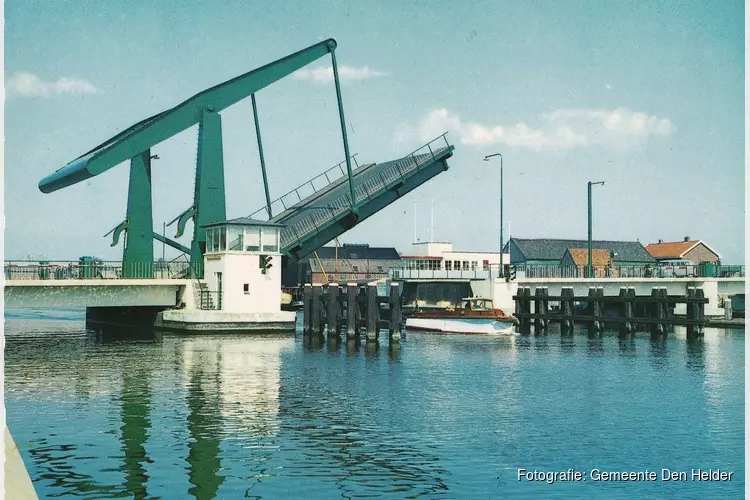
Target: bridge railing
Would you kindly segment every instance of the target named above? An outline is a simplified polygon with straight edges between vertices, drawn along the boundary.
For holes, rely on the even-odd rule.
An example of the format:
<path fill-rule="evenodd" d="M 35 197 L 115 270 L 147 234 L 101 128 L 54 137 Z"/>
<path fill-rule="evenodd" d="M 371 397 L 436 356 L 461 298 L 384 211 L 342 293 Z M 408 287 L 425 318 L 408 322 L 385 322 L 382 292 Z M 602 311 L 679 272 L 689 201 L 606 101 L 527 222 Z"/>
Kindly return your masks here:
<path fill-rule="evenodd" d="M 342 178 L 347 176 L 346 165 L 345 160 L 338 164 L 304 183 L 271 202 L 271 209 L 272 213 L 277 215 Z M 247 217 L 261 220 L 269 220 L 267 206 L 264 205 Z M 354 169 L 360 168 L 354 153 L 350 158 L 354 161 L 355 165 Z"/>
<path fill-rule="evenodd" d="M 666 265 L 616 266 L 594 266 L 592 275 L 596 278 L 681 278 L 704 277 L 745 277 L 745 269 L 743 265 L 687 266 L 687 269 Z M 501 276 L 497 264 L 491 264 L 487 267 L 482 267 L 454 269 L 419 269 L 406 267 L 394 268 L 389 269 L 389 278 L 394 279 L 482 279 Z M 509 271 L 517 278 L 585 278 L 584 266 L 522 265 L 516 265 L 505 269 L 505 276 Z"/>
<path fill-rule="evenodd" d="M 363 181 L 355 178 L 355 196 L 358 204 L 371 200 L 398 183 L 402 182 L 427 165 L 432 163 L 449 151 L 450 147 L 446 137 L 446 132 L 400 159 L 380 164 L 377 174 Z M 310 214 L 284 227 L 281 232 L 281 248 L 290 248 L 301 242 L 307 237 L 314 233 L 320 232 L 327 224 L 349 213 L 352 207 L 351 193 L 347 192 L 321 207 L 301 207 Z"/>
<path fill-rule="evenodd" d="M 4 262 L 4 275 L 6 280 L 54 280 L 89 279 L 179 279 L 188 277 L 190 268 L 197 265 L 177 260 L 173 261 L 137 262 L 129 263 L 124 267 L 122 261 L 102 261 L 98 260 L 82 262 L 78 261 L 34 261 L 13 260 Z"/>

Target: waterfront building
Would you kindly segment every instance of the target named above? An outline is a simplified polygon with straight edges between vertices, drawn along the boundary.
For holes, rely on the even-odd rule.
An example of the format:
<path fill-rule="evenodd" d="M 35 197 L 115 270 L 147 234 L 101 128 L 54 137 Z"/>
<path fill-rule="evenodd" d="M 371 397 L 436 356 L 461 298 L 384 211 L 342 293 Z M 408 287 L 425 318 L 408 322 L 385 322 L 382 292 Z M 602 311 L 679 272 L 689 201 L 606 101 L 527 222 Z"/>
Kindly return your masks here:
<path fill-rule="evenodd" d="M 401 258 L 394 247 L 371 247 L 367 244 L 344 244 L 343 246 L 321 247 L 310 255 L 289 267 L 283 271 L 282 282 L 285 287 L 301 286 L 307 283 L 316 284 L 324 284 L 334 282 L 340 283 L 366 280 L 375 281 L 387 279 L 389 268 L 402 266 Z"/>
<path fill-rule="evenodd" d="M 588 240 L 556 239 L 526 239 L 512 237 L 505 247 L 505 251 L 510 253 L 511 263 L 515 265 L 538 266 L 561 266 L 564 257 L 572 248 L 574 257 L 577 253 L 577 249 L 583 249 L 587 257 Z M 601 250 L 607 254 L 613 267 L 638 267 L 655 265 L 656 261 L 639 241 L 610 241 L 592 240 L 592 250 Z M 592 251 L 592 258 L 596 253 Z"/>
<path fill-rule="evenodd" d="M 708 262 L 717 263 L 721 257 L 718 253 L 701 240 L 691 240 L 688 235 L 683 241 L 673 242 L 665 242 L 660 238 L 657 243 L 650 243 L 645 247 L 649 254 L 658 261 L 671 260 L 688 260 L 697 263 Z"/>
<path fill-rule="evenodd" d="M 612 257 L 609 251 L 605 249 L 592 248 L 592 264 L 594 268 L 595 277 L 616 277 L 618 273 L 612 266 Z M 568 248 L 565 253 L 561 261 L 560 265 L 565 268 L 575 267 L 578 273 L 578 277 L 584 277 L 584 270 L 588 260 L 588 248 Z"/>
<path fill-rule="evenodd" d="M 402 255 L 404 270 L 415 270 L 470 271 L 488 271 L 492 268 L 496 269 L 500 261 L 500 252 L 454 251 L 452 242 L 420 242 L 413 244 L 408 255 Z M 509 256 L 505 254 L 504 263 L 510 263 Z"/>

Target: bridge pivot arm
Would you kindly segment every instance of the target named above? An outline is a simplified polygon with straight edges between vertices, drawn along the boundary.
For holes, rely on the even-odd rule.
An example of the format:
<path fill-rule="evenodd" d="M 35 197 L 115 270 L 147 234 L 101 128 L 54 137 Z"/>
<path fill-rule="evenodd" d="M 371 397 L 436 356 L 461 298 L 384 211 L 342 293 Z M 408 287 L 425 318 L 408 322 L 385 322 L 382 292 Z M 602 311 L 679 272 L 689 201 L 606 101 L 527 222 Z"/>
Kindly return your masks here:
<path fill-rule="evenodd" d="M 175 238 L 181 237 L 184 233 L 185 226 L 188 220 L 192 218 L 195 220 L 197 213 L 197 208 L 194 204 L 167 224 L 167 226 L 171 226 L 175 222 L 177 221 L 177 230 Z"/>
<path fill-rule="evenodd" d="M 40 181 L 39 188 L 42 192 L 49 193 L 97 175 L 173 136 L 200 122 L 204 109 L 219 112 L 329 53 L 333 53 L 336 47 L 335 40 L 329 39 L 297 52 L 208 89 L 204 90 L 173 108 L 141 121 L 96 147 Z"/>
<path fill-rule="evenodd" d="M 112 233 L 113 237 L 113 240 L 110 246 L 113 247 L 118 244 L 120 235 L 123 231 L 127 231 L 129 227 L 129 219 L 127 219 L 121 223 L 111 230 L 104 235 L 105 238 Z"/>

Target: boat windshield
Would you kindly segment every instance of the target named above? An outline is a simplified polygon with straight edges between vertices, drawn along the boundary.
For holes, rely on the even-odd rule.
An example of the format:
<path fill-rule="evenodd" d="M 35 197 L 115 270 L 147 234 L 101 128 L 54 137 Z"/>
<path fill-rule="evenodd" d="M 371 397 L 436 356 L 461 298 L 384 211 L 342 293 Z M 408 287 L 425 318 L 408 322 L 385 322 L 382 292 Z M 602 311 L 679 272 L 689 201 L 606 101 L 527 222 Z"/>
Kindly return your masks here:
<path fill-rule="evenodd" d="M 459 309 L 476 310 L 485 310 L 492 309 L 492 304 L 490 300 L 486 299 L 464 299 L 459 302 L 458 307 Z"/>

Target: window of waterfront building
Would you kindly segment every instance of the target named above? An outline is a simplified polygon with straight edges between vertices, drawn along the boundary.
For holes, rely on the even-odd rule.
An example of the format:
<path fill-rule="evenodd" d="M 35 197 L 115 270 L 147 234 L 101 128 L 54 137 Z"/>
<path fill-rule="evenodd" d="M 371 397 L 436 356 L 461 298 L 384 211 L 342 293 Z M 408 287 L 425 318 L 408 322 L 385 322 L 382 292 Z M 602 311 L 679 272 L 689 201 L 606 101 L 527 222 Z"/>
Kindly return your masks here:
<path fill-rule="evenodd" d="M 213 228 L 208 228 L 206 231 L 206 252 L 212 252 L 214 251 L 213 246 Z"/>
<path fill-rule="evenodd" d="M 218 247 L 218 251 L 224 251 L 226 248 L 226 228 L 224 227 L 220 227 L 218 228 L 217 229 L 219 238 L 218 239 L 219 244 Z"/>
<path fill-rule="evenodd" d="M 452 261 L 445 261 L 445 270 L 448 271 L 452 270 Z"/>
<path fill-rule="evenodd" d="M 469 261 L 463 261 L 463 270 L 469 270 Z"/>
<path fill-rule="evenodd" d="M 263 228 L 261 232 L 261 241 L 262 251 L 271 251 L 275 252 L 278 251 L 277 236 L 277 229 L 268 227 L 270 228 Z"/>
<path fill-rule="evenodd" d="M 228 250 L 233 251 L 243 251 L 243 226 L 228 226 Z"/>
<path fill-rule="evenodd" d="M 453 261 L 453 266 L 455 270 L 460 270 L 461 268 L 461 262 L 456 260 L 457 261 Z"/>
<path fill-rule="evenodd" d="M 477 265 L 477 261 L 472 261 L 471 264 L 471 271 L 476 270 Z"/>
<path fill-rule="evenodd" d="M 244 242 L 246 251 L 260 251 L 260 232 L 259 228 L 245 228 L 244 233 Z"/>
<path fill-rule="evenodd" d="M 483 260 L 483 270 L 485 271 L 489 270 L 489 261 L 487 260 Z"/>

